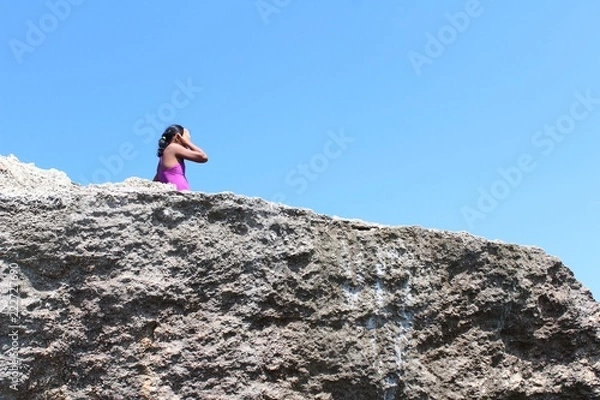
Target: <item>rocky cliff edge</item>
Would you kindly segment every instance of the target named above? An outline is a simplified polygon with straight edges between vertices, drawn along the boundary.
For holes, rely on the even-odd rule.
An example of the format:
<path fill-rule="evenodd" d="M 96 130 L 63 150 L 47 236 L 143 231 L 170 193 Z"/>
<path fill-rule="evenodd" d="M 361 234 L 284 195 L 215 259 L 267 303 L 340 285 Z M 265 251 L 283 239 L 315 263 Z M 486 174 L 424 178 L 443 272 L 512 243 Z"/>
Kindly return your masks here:
<path fill-rule="evenodd" d="M 72 183 L 63 172 L 41 169 L 8 156 L 0 159 L 0 399 L 357 399 L 430 399 L 581 400 L 600 399 L 600 306 L 560 260 L 536 248 L 490 241 L 464 233 L 454 233 L 418 227 L 390 227 L 329 217 L 312 212 L 227 193 L 212 194 L 176 192 L 170 186 L 135 178 L 116 184 L 81 186 Z"/>

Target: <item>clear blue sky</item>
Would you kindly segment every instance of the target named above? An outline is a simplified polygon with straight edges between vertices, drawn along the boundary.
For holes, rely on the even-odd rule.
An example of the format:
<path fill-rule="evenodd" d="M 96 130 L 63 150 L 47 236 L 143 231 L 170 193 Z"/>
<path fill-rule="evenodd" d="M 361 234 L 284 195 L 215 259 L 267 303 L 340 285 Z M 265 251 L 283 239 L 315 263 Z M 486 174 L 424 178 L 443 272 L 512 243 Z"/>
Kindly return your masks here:
<path fill-rule="evenodd" d="M 0 32 L 2 65 L 0 107 L 1 155 L 11 154 L 41 167 L 61 169 L 79 183 L 119 181 L 131 176 L 152 178 L 156 164 L 156 141 L 166 125 L 177 122 L 191 129 L 193 140 L 210 155 L 206 165 L 188 164 L 188 176 L 193 190 L 211 193 L 226 191 L 278 201 L 328 214 L 392 225 L 415 225 L 453 231 L 467 231 L 487 238 L 540 247 L 562 259 L 594 294 L 599 297 L 600 170 L 600 56 L 599 3 L 594 1 L 530 3 L 481 0 L 435 2 L 343 0 L 312 2 L 294 0 L 202 1 L 191 0 L 134 2 L 75 0 L 5 1 L 0 6 Z"/>

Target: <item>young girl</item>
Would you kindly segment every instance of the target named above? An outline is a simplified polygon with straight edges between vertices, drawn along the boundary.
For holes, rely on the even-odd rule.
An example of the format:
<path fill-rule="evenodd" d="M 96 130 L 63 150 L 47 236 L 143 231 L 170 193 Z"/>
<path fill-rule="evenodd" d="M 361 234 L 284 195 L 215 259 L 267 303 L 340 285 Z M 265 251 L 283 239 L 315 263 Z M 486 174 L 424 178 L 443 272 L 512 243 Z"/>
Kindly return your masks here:
<path fill-rule="evenodd" d="M 188 160 L 200 163 L 208 162 L 208 158 L 205 152 L 191 142 L 191 136 L 188 130 L 179 125 L 171 125 L 163 133 L 158 143 L 158 150 L 157 154 L 160 159 L 157 168 L 157 172 L 153 180 L 165 183 L 171 183 L 175 185 L 178 190 L 191 190 L 185 174 L 185 167 L 184 160 Z"/>

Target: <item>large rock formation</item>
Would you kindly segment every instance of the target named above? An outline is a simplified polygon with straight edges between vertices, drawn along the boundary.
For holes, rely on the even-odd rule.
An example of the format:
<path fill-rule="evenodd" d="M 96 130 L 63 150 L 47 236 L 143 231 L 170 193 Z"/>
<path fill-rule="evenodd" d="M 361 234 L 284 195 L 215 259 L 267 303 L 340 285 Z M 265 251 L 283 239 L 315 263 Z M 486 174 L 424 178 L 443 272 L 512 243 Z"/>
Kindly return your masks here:
<path fill-rule="evenodd" d="M 10 157 L 0 157 L 0 293 L 1 399 L 361 399 L 499 399 L 580 400 L 600 399 L 600 306 L 560 261 L 539 249 L 485 240 L 466 233 L 453 233 L 415 227 L 389 227 L 332 218 L 312 212 L 230 194 L 180 193 L 169 186 L 133 178 L 122 183 L 82 187 L 72 183 L 62 172 L 41 170 Z"/>

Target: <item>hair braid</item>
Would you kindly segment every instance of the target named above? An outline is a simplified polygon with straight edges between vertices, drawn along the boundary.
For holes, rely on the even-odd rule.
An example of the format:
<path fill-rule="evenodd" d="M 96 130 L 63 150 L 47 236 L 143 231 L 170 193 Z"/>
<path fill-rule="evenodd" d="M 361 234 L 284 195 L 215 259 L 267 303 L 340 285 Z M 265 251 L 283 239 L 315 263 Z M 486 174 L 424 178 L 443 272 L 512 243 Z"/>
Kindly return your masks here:
<path fill-rule="evenodd" d="M 158 147 L 157 156 L 162 158 L 163 153 L 166 148 L 172 141 L 174 137 L 178 134 L 183 135 L 185 129 L 180 125 L 171 125 L 164 131 L 161 137 L 158 142 Z"/>

